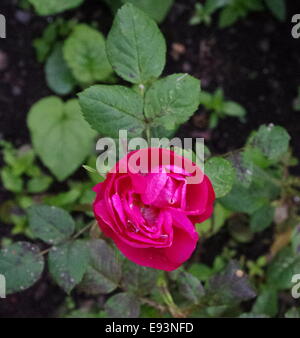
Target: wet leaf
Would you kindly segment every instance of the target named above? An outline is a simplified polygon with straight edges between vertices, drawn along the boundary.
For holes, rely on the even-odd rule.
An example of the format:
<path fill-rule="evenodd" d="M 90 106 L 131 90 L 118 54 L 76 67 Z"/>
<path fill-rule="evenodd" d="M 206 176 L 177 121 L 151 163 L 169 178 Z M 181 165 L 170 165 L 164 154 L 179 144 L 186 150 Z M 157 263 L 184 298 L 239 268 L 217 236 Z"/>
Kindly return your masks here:
<path fill-rule="evenodd" d="M 86 270 L 88 266 L 88 251 L 86 242 L 82 240 L 77 240 L 58 246 L 54 246 L 51 250 L 48 257 L 49 271 L 51 275 L 58 285 L 61 287 L 69 294 L 76 285 L 80 283 Z"/>
<path fill-rule="evenodd" d="M 133 295 L 129 293 L 119 293 L 109 298 L 105 305 L 105 310 L 110 318 L 135 318 L 139 317 L 140 311 L 140 304 L 136 297 L 136 296 Z"/>
<path fill-rule="evenodd" d="M 161 126 L 169 130 L 173 130 L 177 126 L 187 121 L 197 109 L 198 107 L 200 88 L 200 81 L 187 74 L 173 74 L 154 82 L 147 91 L 145 97 L 145 111 L 146 117 L 152 121 L 153 126 Z"/>
<path fill-rule="evenodd" d="M 17 242 L 5 248 L 0 251 L 0 274 L 4 275 L 6 282 L 6 290 L 7 294 L 9 294 L 27 289 L 37 281 L 40 277 L 43 271 L 44 267 L 44 258 L 39 255 L 39 248 L 35 245 L 28 242 Z"/>
<path fill-rule="evenodd" d="M 252 313 L 259 315 L 267 315 L 271 317 L 273 317 L 277 314 L 278 310 L 278 306 L 277 291 L 273 289 L 271 285 L 269 285 L 266 289 L 261 292 L 257 298 L 254 305 L 252 309 Z"/>
<path fill-rule="evenodd" d="M 290 289 L 293 285 L 291 281 L 294 274 L 298 274 L 300 270 L 300 255 L 295 255 L 290 247 L 286 247 L 277 254 L 274 258 L 269 266 L 267 271 L 267 275 L 268 283 L 274 288 L 279 290 Z"/>
<path fill-rule="evenodd" d="M 141 266 L 134 263 L 126 259 L 123 264 L 123 269 L 122 284 L 125 290 L 126 290 L 139 295 L 143 295 L 147 294 L 156 286 L 156 282 L 160 271 L 150 268 Z"/>
<path fill-rule="evenodd" d="M 58 244 L 69 238 L 73 233 L 75 229 L 75 224 L 71 216 L 64 210 L 56 207 L 45 205 L 33 205 L 28 210 L 29 222 L 29 226 L 34 236 L 35 236 L 50 244 Z"/>
<path fill-rule="evenodd" d="M 198 304 L 205 293 L 204 289 L 201 283 L 198 278 L 197 278 L 191 274 L 183 271 L 179 275 L 177 279 L 177 281 L 179 289 L 179 293 L 186 299 L 194 304 Z"/>
<path fill-rule="evenodd" d="M 121 277 L 121 263 L 120 258 L 112 248 L 104 241 L 100 239 L 93 239 L 88 242 L 89 254 L 89 263 L 85 274 L 82 282 L 80 285 L 80 289 L 89 294 L 104 294 L 109 293 L 116 289 L 119 284 Z"/>
<path fill-rule="evenodd" d="M 284 128 L 270 124 L 269 126 L 263 125 L 261 126 L 258 131 L 253 134 L 250 138 L 249 143 L 255 147 L 261 150 L 264 155 L 271 161 L 278 161 L 288 150 L 289 143 L 290 137 L 286 130 Z"/>
<path fill-rule="evenodd" d="M 211 180 L 215 191 L 216 197 L 219 198 L 224 196 L 228 194 L 232 188 L 235 176 L 235 171 L 231 163 L 227 160 L 220 157 L 213 157 L 208 160 L 205 164 L 205 172 Z"/>
<path fill-rule="evenodd" d="M 270 226 L 273 220 L 275 211 L 273 207 L 269 205 L 265 205 L 256 211 L 251 215 L 250 226 L 251 230 L 254 232 L 260 232 L 264 230 Z"/>
<path fill-rule="evenodd" d="M 141 135 L 142 131 L 145 129 L 143 111 L 143 101 L 142 97 L 127 87 L 114 85 L 96 85 L 87 89 L 79 94 L 79 100 L 82 111 L 85 118 L 89 123 L 93 129 L 97 130 L 101 135 L 105 135 L 108 137 L 119 138 L 119 130 L 124 129 L 128 131 L 128 135 L 132 137 Z"/>

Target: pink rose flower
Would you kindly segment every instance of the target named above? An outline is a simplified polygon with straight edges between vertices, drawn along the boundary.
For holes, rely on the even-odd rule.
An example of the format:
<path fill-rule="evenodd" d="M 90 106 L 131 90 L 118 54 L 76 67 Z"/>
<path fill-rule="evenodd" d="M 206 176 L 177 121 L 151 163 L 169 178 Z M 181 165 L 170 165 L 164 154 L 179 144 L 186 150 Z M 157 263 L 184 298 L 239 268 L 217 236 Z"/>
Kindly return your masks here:
<path fill-rule="evenodd" d="M 117 164 L 108 174 L 105 181 L 95 186 L 94 190 L 97 194 L 93 206 L 95 216 L 103 233 L 112 239 L 123 254 L 129 259 L 139 265 L 169 271 L 176 269 L 188 259 L 195 249 L 198 239 L 198 234 L 195 228 L 195 223 L 203 222 L 212 215 L 215 196 L 211 182 L 194 163 L 169 150 L 158 148 L 149 148 L 131 152 Z M 188 184 L 188 178 L 196 174 L 202 176 L 197 184 Z M 130 161 L 140 157 L 136 162 L 141 170 L 137 171 L 133 170 Z M 192 166 L 195 172 L 187 171 L 185 166 L 178 165 L 179 162 Z M 159 157 L 159 161 L 151 161 L 155 152 Z M 161 159 L 165 155 L 172 159 L 168 163 Z M 148 157 L 151 163 L 143 162 Z"/>

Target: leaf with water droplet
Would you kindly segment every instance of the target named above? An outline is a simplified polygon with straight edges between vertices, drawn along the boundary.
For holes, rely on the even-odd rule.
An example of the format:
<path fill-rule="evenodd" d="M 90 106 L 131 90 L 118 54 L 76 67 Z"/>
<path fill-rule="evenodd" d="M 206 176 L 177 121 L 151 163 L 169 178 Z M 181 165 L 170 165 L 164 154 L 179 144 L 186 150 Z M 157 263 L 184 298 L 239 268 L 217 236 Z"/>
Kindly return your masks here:
<path fill-rule="evenodd" d="M 105 310 L 108 315 L 108 317 L 113 318 L 135 318 L 139 317 L 140 309 L 140 304 L 137 298 L 133 295 L 129 293 L 123 292 L 125 293 L 119 293 L 109 298 L 105 305 Z"/>
<path fill-rule="evenodd" d="M 278 290 L 289 289 L 294 285 L 291 281 L 294 274 L 298 274 L 300 270 L 300 256 L 294 253 L 291 247 L 286 247 L 277 254 L 272 261 L 268 268 L 267 274 L 267 278 L 269 285 Z"/>
<path fill-rule="evenodd" d="M 75 224 L 71 216 L 65 210 L 53 206 L 43 205 L 34 205 L 28 209 L 29 223 L 30 229 L 35 236 L 50 244 L 58 244 L 67 239 L 72 235 L 75 229 Z"/>
<path fill-rule="evenodd" d="M 290 136 L 284 128 L 280 126 L 275 126 L 272 124 L 267 125 L 262 125 L 258 130 L 258 131 L 253 133 L 250 137 L 248 141 L 248 145 L 259 149 L 269 160 L 273 161 L 277 161 L 288 151 Z"/>
<path fill-rule="evenodd" d="M 99 239 L 93 239 L 88 242 L 89 254 L 89 264 L 86 272 L 83 279 L 82 283 L 80 285 L 80 289 L 86 293 L 91 294 L 105 294 L 111 292 L 116 289 L 118 285 L 121 278 L 121 263 L 119 254 L 104 241 Z"/>
<path fill-rule="evenodd" d="M 28 242 L 17 242 L 5 248 L 0 251 L 0 274 L 4 275 L 6 282 L 6 290 L 7 294 L 9 294 L 27 289 L 29 287 L 35 283 L 40 277 L 44 268 L 44 258 L 39 255 L 39 248 L 35 245 Z"/>
<path fill-rule="evenodd" d="M 151 87 L 147 91 L 145 97 L 145 115 L 152 123 L 153 127 L 161 126 L 171 131 L 181 124 L 187 121 L 197 109 L 199 104 L 200 88 L 200 81 L 197 79 L 187 74 L 173 74 L 157 81 L 153 83 Z"/>
<path fill-rule="evenodd" d="M 142 296 L 147 294 L 155 287 L 156 283 L 159 273 L 159 271 L 151 268 L 141 266 L 134 263 L 128 260 L 125 260 L 123 266 L 123 274 L 121 283 L 125 290 L 136 294 Z"/>
<path fill-rule="evenodd" d="M 49 265 L 49 271 L 51 275 L 56 282 L 61 287 L 69 294 L 76 285 L 80 283 L 87 268 L 88 264 L 88 250 L 86 241 L 80 240 L 75 240 L 51 249 L 49 255 L 48 259 Z"/>
<path fill-rule="evenodd" d="M 204 289 L 199 279 L 194 276 L 191 274 L 184 271 L 180 271 L 178 276 L 177 281 L 179 288 L 179 294 L 183 296 L 186 299 L 194 304 L 198 304 L 203 296 L 205 295 Z"/>
<path fill-rule="evenodd" d="M 217 199 L 218 198 L 222 197 L 228 194 L 232 188 L 234 182 L 235 176 L 235 170 L 232 165 L 229 161 L 223 158 L 219 157 L 213 157 L 208 160 L 205 164 L 205 172 L 208 176 L 212 182 Z"/>

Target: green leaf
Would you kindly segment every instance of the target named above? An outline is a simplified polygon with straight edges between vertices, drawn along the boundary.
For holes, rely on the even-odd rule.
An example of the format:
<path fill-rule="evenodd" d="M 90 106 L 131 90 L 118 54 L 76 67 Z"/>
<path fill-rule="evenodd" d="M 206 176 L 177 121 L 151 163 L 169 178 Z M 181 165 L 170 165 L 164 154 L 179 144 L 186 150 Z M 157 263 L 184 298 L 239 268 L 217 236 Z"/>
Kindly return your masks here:
<path fill-rule="evenodd" d="M 105 294 L 109 293 L 113 291 L 118 287 L 121 276 L 121 262 L 114 249 L 109 246 L 105 241 L 98 239 L 93 239 L 88 242 L 89 252 L 89 264 L 80 287 L 85 293 L 94 295 L 99 294 Z"/>
<path fill-rule="evenodd" d="M 229 116 L 238 117 L 242 118 L 243 117 L 246 115 L 246 111 L 244 107 L 243 107 L 237 103 L 232 101 L 228 101 L 224 103 L 223 110 L 224 113 Z"/>
<path fill-rule="evenodd" d="M 300 254 L 300 225 L 297 225 L 294 229 L 291 238 L 291 242 L 293 251 L 296 255 Z"/>
<path fill-rule="evenodd" d="M 43 202 L 52 206 L 62 207 L 66 207 L 73 204 L 79 199 L 81 195 L 81 191 L 79 191 L 76 187 L 66 192 L 59 193 L 52 196 L 46 196 L 43 200 Z"/>
<path fill-rule="evenodd" d="M 220 230 L 224 225 L 226 220 L 231 214 L 231 212 L 223 207 L 220 203 L 216 203 L 214 209 L 213 216 L 205 221 L 206 222 L 198 223 L 197 222 L 196 227 L 198 234 L 199 232 L 200 237 L 204 236 L 207 237 L 211 236 L 216 233 L 220 231 Z"/>
<path fill-rule="evenodd" d="M 71 72 L 64 59 L 63 55 L 62 46 L 61 44 L 57 44 L 51 54 L 48 58 L 45 66 L 46 80 L 49 88 L 57 94 L 62 95 L 66 95 L 72 92 L 74 88 L 76 83 L 74 78 Z"/>
<path fill-rule="evenodd" d="M 199 303 L 201 299 L 204 295 L 205 294 L 204 289 L 200 281 L 193 275 L 189 273 L 182 271 L 181 273 L 180 271 L 177 281 L 179 289 L 179 293 L 186 299 L 190 302 L 194 304 L 199 304 Z"/>
<path fill-rule="evenodd" d="M 234 152 L 229 158 L 236 172 L 236 176 L 237 182 L 243 186 L 243 187 L 248 188 L 251 184 L 252 182 L 254 169 L 253 168 L 253 162 L 246 156 L 245 152 Z"/>
<path fill-rule="evenodd" d="M 299 307 L 298 309 L 294 307 L 292 307 L 292 308 L 288 310 L 285 314 L 285 318 L 300 318 L 300 311 Z"/>
<path fill-rule="evenodd" d="M 209 12 L 206 12 L 204 5 L 200 4 L 201 3 L 196 3 L 195 5 L 194 12 L 193 16 L 190 18 L 189 23 L 191 25 L 197 25 L 203 23 L 207 24 L 208 26 L 211 22 L 211 17 L 209 14 Z"/>
<path fill-rule="evenodd" d="M 210 93 L 203 90 L 199 93 L 199 104 L 203 105 L 208 109 L 212 109 L 213 101 L 213 95 Z"/>
<path fill-rule="evenodd" d="M 274 15 L 275 17 L 281 21 L 284 21 L 286 17 L 286 7 L 285 0 L 265 0 L 265 2 L 267 6 L 271 11 Z"/>
<path fill-rule="evenodd" d="M 218 124 L 219 120 L 219 118 L 218 114 L 213 112 L 213 113 L 210 114 L 209 123 L 209 128 L 212 129 L 216 128 Z"/>
<path fill-rule="evenodd" d="M 43 62 L 44 62 L 52 49 L 55 43 L 58 38 L 58 21 L 56 20 L 53 22 L 48 24 L 44 30 L 41 36 L 33 41 L 33 46 L 35 49 L 37 57 L 38 62 L 42 63 Z"/>
<path fill-rule="evenodd" d="M 140 304 L 138 300 L 134 295 L 127 293 L 123 292 L 125 293 L 119 293 L 109 298 L 109 299 L 106 303 L 104 308 L 109 318 L 135 318 L 139 317 L 140 311 Z"/>
<path fill-rule="evenodd" d="M 155 287 L 158 276 L 158 270 L 138 265 L 128 260 L 125 260 L 123 267 L 122 285 L 125 290 L 136 294 L 140 296 L 147 294 Z"/>
<path fill-rule="evenodd" d="M 236 12 L 231 6 L 226 6 L 221 12 L 219 18 L 219 27 L 221 28 L 225 28 L 230 26 L 234 24 L 240 17 L 240 16 L 237 10 Z"/>
<path fill-rule="evenodd" d="M 9 294 L 27 289 L 37 281 L 40 277 L 44 268 L 44 261 L 43 257 L 39 255 L 39 249 L 37 246 L 27 242 L 17 242 L 5 248 L 0 251 L 0 274 L 4 275 L 6 282 L 6 290 L 7 294 Z"/>
<path fill-rule="evenodd" d="M 261 126 L 258 131 L 251 136 L 248 142 L 251 145 L 260 149 L 267 158 L 273 161 L 278 161 L 288 150 L 289 145 L 290 137 L 284 128 L 270 124 L 269 126 L 263 125 Z"/>
<path fill-rule="evenodd" d="M 213 273 L 213 269 L 206 265 L 201 263 L 194 263 L 189 267 L 188 272 L 194 276 L 198 279 L 202 281 L 206 281 L 211 277 Z"/>
<path fill-rule="evenodd" d="M 206 0 L 205 5 L 205 11 L 209 14 L 211 14 L 217 10 L 217 9 L 222 7 L 228 4 L 228 0 Z"/>
<path fill-rule="evenodd" d="M 238 318 L 247 318 L 245 319 L 252 318 L 269 318 L 269 316 L 265 315 L 257 314 L 249 312 L 248 313 L 244 313 L 239 316 Z"/>
<path fill-rule="evenodd" d="M 212 97 L 211 108 L 212 110 L 218 114 L 222 112 L 224 108 L 224 104 L 225 102 L 224 97 L 224 93 L 223 89 L 219 88 L 214 92 L 214 93 Z"/>
<path fill-rule="evenodd" d="M 274 213 L 275 211 L 273 207 L 268 204 L 263 206 L 259 209 L 254 212 L 251 216 L 250 223 L 251 230 L 254 232 L 260 232 L 264 230 L 271 225 L 272 222 L 274 217 Z"/>
<path fill-rule="evenodd" d="M 174 74 L 154 82 L 151 87 L 147 90 L 145 98 L 145 114 L 154 126 L 162 126 L 168 130 L 172 130 L 177 126 L 187 121 L 197 109 L 199 104 L 200 82 L 199 80 L 187 74 Z"/>
<path fill-rule="evenodd" d="M 6 167 L 1 170 L 1 178 L 4 188 L 15 193 L 21 193 L 23 189 L 23 182 L 21 177 L 15 176 L 12 172 L 9 167 Z"/>
<path fill-rule="evenodd" d="M 31 133 L 32 142 L 37 153 L 43 162 L 51 171 L 55 175 L 59 181 L 62 181 L 74 172 L 83 162 L 86 157 L 91 153 L 93 140 L 95 133 L 83 119 L 77 99 L 68 100 L 65 104 L 59 97 L 47 97 L 34 104 L 29 113 L 27 123 Z"/>
<path fill-rule="evenodd" d="M 227 160 L 220 157 L 213 157 L 208 160 L 205 165 L 205 172 L 208 176 L 212 182 L 217 199 L 218 198 L 222 197 L 228 194 L 232 188 L 235 176 L 235 171 L 231 163 Z"/>
<path fill-rule="evenodd" d="M 47 175 L 39 175 L 41 176 L 34 177 L 29 180 L 27 184 L 27 189 L 29 193 L 40 193 L 47 190 L 52 183 L 53 181 L 52 177 L 51 177 Z"/>
<path fill-rule="evenodd" d="M 81 84 L 90 84 L 97 82 L 106 80 L 111 75 L 112 71 L 111 65 L 109 63 L 106 55 L 105 46 L 105 40 L 102 33 L 84 24 L 78 24 L 75 28 L 64 44 L 63 51 L 64 57 L 74 76 Z"/>
<path fill-rule="evenodd" d="M 28 0 L 34 7 L 36 11 L 38 14 L 43 16 L 56 14 L 79 6 L 83 1 L 84 0 L 70 0 L 66 1 L 56 0 L 46 0 L 48 1 L 40 0 Z"/>
<path fill-rule="evenodd" d="M 113 12 L 115 13 L 123 4 L 130 3 L 134 5 L 143 11 L 154 20 L 158 22 L 159 22 L 163 21 L 174 1 L 175 0 L 166 0 L 162 1 L 158 0 L 150 0 L 152 1 L 146 0 L 104 0 L 110 7 Z"/>
<path fill-rule="evenodd" d="M 51 249 L 48 257 L 49 271 L 51 275 L 58 285 L 61 287 L 69 294 L 76 285 L 80 283 L 88 266 L 88 251 L 87 246 L 85 241 L 79 240 L 69 242 L 60 246 L 55 246 Z"/>
<path fill-rule="evenodd" d="M 165 41 L 156 23 L 143 12 L 131 4 L 126 4 L 118 11 L 107 39 L 107 55 L 116 73 L 124 79 L 132 83 L 143 84 L 154 78 L 159 77 L 163 70 L 165 64 L 166 50 L 166 46 Z"/>
<path fill-rule="evenodd" d="M 219 305 L 215 306 L 209 306 L 204 309 L 205 317 L 207 317 L 207 315 L 210 319 L 210 317 L 215 318 L 215 317 L 219 318 L 224 316 L 224 313 L 230 309 L 230 306 L 228 305 Z"/>
<path fill-rule="evenodd" d="M 122 86 L 116 86 L 96 85 L 87 89 L 79 94 L 79 101 L 84 116 L 91 126 L 101 134 L 109 137 L 118 138 L 120 129 L 128 130 L 129 137 L 140 136 L 145 127 L 144 128 L 143 113 L 143 98 L 130 89 Z"/>
<path fill-rule="evenodd" d="M 94 185 L 99 183 L 103 181 L 104 181 L 105 178 L 98 173 L 98 171 L 95 172 L 97 173 L 93 173 L 88 171 L 88 175 L 90 179 L 90 180 Z M 96 156 L 91 156 L 88 160 L 87 165 L 92 168 L 96 168 L 96 163 L 97 161 Z"/>
<path fill-rule="evenodd" d="M 64 210 L 56 207 L 44 205 L 35 205 L 28 208 L 29 226 L 34 236 L 35 236 L 50 244 L 57 244 L 62 242 L 68 239 L 73 233 L 75 229 L 75 224 L 71 216 Z"/>
<path fill-rule="evenodd" d="M 157 0 L 150 0 L 152 1 L 146 0 L 122 0 L 123 3 L 131 3 L 142 10 L 153 19 L 159 22 L 163 21 L 163 20 L 167 14 L 173 4 L 174 0 L 163 0 L 165 1 Z"/>
<path fill-rule="evenodd" d="M 18 177 L 22 175 L 32 168 L 35 157 L 35 155 L 32 149 L 26 145 L 21 147 L 20 149 L 14 149 L 10 143 L 4 142 L 3 145 L 4 149 L 3 150 L 3 157 L 6 164 L 10 167 L 11 175 L 15 177 Z"/>
<path fill-rule="evenodd" d="M 278 198 L 280 192 L 280 188 L 271 182 L 267 173 L 258 168 L 255 168 L 253 176 L 255 178 L 249 187 L 247 188 L 238 182 L 235 182 L 231 191 L 231 192 L 220 200 L 221 204 L 226 208 L 233 211 L 245 213 L 250 214 L 250 215 L 268 203 L 270 203 L 270 200 Z"/>
<path fill-rule="evenodd" d="M 293 285 L 291 281 L 294 274 L 298 274 L 300 270 L 300 255 L 295 255 L 290 247 L 286 247 L 278 253 L 269 266 L 267 273 L 268 284 L 272 285 L 272 287 L 281 290 L 286 289 L 290 289 Z"/>
<path fill-rule="evenodd" d="M 277 291 L 270 287 L 260 292 L 262 293 L 258 296 L 252 309 L 252 313 L 259 315 L 263 314 L 272 317 L 276 316 L 276 315 L 278 311 L 278 306 Z"/>

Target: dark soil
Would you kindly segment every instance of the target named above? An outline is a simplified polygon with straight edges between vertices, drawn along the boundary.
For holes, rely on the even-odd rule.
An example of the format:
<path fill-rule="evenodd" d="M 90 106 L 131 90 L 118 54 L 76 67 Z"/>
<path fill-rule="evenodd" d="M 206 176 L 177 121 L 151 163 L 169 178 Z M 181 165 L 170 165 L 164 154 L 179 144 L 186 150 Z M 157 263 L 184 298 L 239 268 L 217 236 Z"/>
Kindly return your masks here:
<path fill-rule="evenodd" d="M 191 120 L 180 128 L 178 135 L 188 137 L 205 137 L 210 148 L 216 153 L 222 153 L 241 147 L 252 130 L 264 123 L 272 123 L 284 126 L 292 136 L 292 145 L 296 156 L 300 159 L 300 117 L 298 112 L 293 111 L 292 105 L 300 85 L 300 41 L 292 39 L 290 18 L 296 13 L 300 13 L 300 4 L 295 1 L 289 0 L 287 21 L 281 24 L 268 12 L 251 14 L 248 18 L 228 29 L 219 30 L 215 21 L 211 27 L 199 26 L 189 26 L 188 21 L 193 12 L 195 0 L 177 0 L 166 20 L 162 25 L 162 29 L 168 43 L 168 61 L 165 73 L 187 72 L 201 79 L 202 87 L 207 90 L 212 91 L 219 87 L 224 89 L 226 98 L 236 101 L 243 105 L 248 111 L 246 124 L 240 123 L 237 119 L 229 118 L 221 121 L 217 129 L 211 133 L 205 126 L 206 122 L 201 111 L 197 112 Z M 18 0 L 1 0 L 1 14 L 5 14 L 7 21 L 7 39 L 0 39 L 0 137 L 18 146 L 31 142 L 26 124 L 26 115 L 32 104 L 43 97 L 52 94 L 45 82 L 43 68 L 36 60 L 32 43 L 33 39 L 41 35 L 42 30 L 53 18 L 42 18 L 17 8 Z M 0 316 L 21 317 L 51 316 L 64 299 L 64 293 L 52 283 L 49 277 L 45 274 L 41 281 L 27 291 L 9 297 L 4 301 L 0 299 Z M 77 17 L 80 21 L 87 22 L 96 21 L 103 32 L 107 32 L 111 24 L 112 17 L 108 9 L 98 0 L 87 0 L 80 9 L 63 14 L 67 17 Z M 221 249 L 228 240 L 227 231 L 222 231 L 204 244 L 202 260 L 210 263 L 217 253 L 216 248 Z M 243 247 L 241 254 L 254 258 L 266 252 L 266 242 L 273 235 L 267 230 L 251 245 Z M 0 204 L 11 196 L 0 186 Z M 0 237 L 8 235 L 8 228 L 0 224 Z M 294 170 L 299 174 L 299 167 Z"/>

